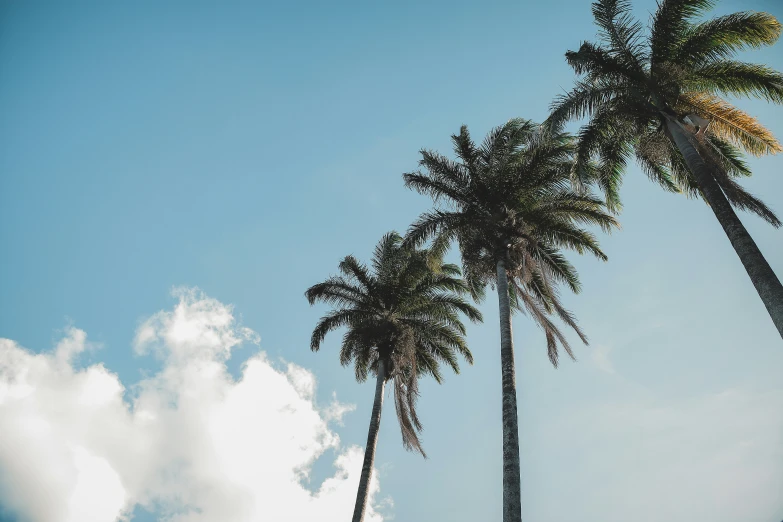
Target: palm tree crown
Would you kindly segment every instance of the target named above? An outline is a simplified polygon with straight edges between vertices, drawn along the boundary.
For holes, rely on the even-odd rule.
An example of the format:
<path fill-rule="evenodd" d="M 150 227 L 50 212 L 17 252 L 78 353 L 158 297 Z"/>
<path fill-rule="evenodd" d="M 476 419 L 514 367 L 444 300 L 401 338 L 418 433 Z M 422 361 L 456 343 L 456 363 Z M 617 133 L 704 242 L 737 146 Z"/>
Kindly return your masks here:
<path fill-rule="evenodd" d="M 783 74 L 765 66 L 734 60 L 734 55 L 740 50 L 770 45 L 780 37 L 781 24 L 767 13 L 741 12 L 702 21 L 695 20 L 713 6 L 713 0 L 660 0 L 645 38 L 642 24 L 631 17 L 629 0 L 598 0 L 591 5 L 599 31 L 600 45 L 584 41 L 579 50 L 566 52 L 566 60 L 582 78 L 570 92 L 556 98 L 546 126 L 557 131 L 568 119 L 590 117 L 580 131 L 573 177 L 577 185 L 592 182 L 603 188 L 609 207 L 619 207 L 618 186 L 627 161 L 632 152 L 647 175 L 669 190 L 701 197 L 710 207 L 742 263 L 778 331 L 783 338 L 783 285 L 733 209 L 751 211 L 778 228 L 782 222 L 762 201 L 745 191 L 735 179 L 752 174 L 741 156 L 741 150 L 756 155 L 779 153 L 783 147 L 757 120 L 728 102 L 724 96 L 759 97 L 774 103 L 783 103 Z M 594 160 L 600 168 L 589 167 Z"/>
<path fill-rule="evenodd" d="M 340 274 L 309 288 L 305 294 L 311 305 L 320 300 L 335 308 L 320 319 L 312 334 L 311 349 L 317 351 L 328 332 L 346 326 L 340 353 L 340 362 L 344 365 L 354 364 L 356 380 L 363 382 L 370 372 L 377 376 L 379 361 L 385 362 L 384 381 L 393 380 L 396 411 L 406 449 L 418 451 L 426 457 L 417 434 L 422 428 L 415 408 L 418 395 L 417 381 L 421 375 L 431 375 L 439 384 L 443 379 L 438 365 L 445 363 L 458 373 L 457 353 L 462 355 L 472 365 L 473 359 L 465 341 L 465 328 L 459 317 L 460 312 L 473 321 L 481 321 L 481 313 L 461 296 L 469 292 L 457 266 L 444 263 L 437 251 L 404 247 L 399 234 L 392 232 L 385 235 L 375 248 L 371 270 L 352 256 L 346 256 L 339 265 Z"/>
<path fill-rule="evenodd" d="M 404 174 L 406 186 L 444 203 L 446 207 L 425 213 L 410 227 L 407 240 L 413 244 L 434 236 L 444 240 L 456 239 L 461 252 L 466 279 L 475 297 L 480 299 L 487 284 L 494 286 L 497 262 L 502 260 L 510 280 L 509 291 L 512 307 L 528 313 L 546 334 L 549 359 L 557 366 L 559 343 L 572 358 L 573 353 L 566 339 L 550 317 L 557 316 L 587 341 L 571 314 L 561 306 L 557 288 L 562 283 L 576 293 L 581 289 L 576 271 L 560 252 L 562 248 L 591 253 L 601 259 L 606 259 L 594 236 L 579 225 L 595 224 L 607 231 L 618 223 L 604 211 L 602 201 L 588 193 L 578 193 L 571 188 L 570 175 L 575 143 L 569 134 L 545 132 L 529 120 L 514 119 L 492 131 L 480 147 L 473 142 L 465 126 L 452 138 L 458 162 L 434 152 L 422 150 L 420 164 L 427 171 Z"/>
<path fill-rule="evenodd" d="M 771 45 L 781 34 L 781 24 L 768 13 L 742 12 L 700 21 L 695 20 L 713 6 L 713 0 L 660 0 L 646 36 L 642 24 L 631 17 L 629 0 L 598 0 L 591 5 L 599 29 L 599 43 L 583 42 L 578 51 L 566 52 L 567 63 L 582 77 L 571 91 L 556 98 L 547 124 L 557 129 L 568 120 L 590 116 L 589 122 L 582 127 L 574 172 L 576 182 L 596 181 L 605 193 L 609 206 L 618 207 L 620 178 L 629 157 L 633 155 L 647 175 L 668 190 L 692 196 L 703 194 L 704 187 L 697 182 L 667 129 L 667 119 L 675 119 L 691 131 L 699 153 L 732 206 L 753 212 L 775 226 L 782 224 L 766 205 L 743 189 L 735 179 L 752 174 L 741 156 L 741 151 L 756 155 L 781 152 L 783 148 L 771 133 L 755 119 L 727 101 L 723 96 L 760 97 L 774 103 L 783 103 L 783 75 L 765 66 L 733 60 L 737 51 Z M 587 164 L 597 157 L 602 168 L 590 169 Z"/>

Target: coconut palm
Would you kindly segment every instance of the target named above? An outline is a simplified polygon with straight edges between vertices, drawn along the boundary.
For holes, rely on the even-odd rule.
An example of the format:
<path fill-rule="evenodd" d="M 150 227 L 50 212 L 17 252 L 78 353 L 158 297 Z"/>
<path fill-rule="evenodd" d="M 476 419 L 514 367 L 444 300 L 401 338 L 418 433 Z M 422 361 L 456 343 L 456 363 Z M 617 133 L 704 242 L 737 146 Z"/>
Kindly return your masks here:
<path fill-rule="evenodd" d="M 783 149 L 773 135 L 755 119 L 725 100 L 725 96 L 762 98 L 774 103 L 783 103 L 783 74 L 764 66 L 732 59 L 738 51 L 774 44 L 781 32 L 781 25 L 770 13 L 742 12 L 700 21 L 696 20 L 715 3 L 710 0 L 660 0 L 646 36 L 642 24 L 631 17 L 629 0 L 599 0 L 591 5 L 599 31 L 599 43 L 583 42 L 578 51 L 568 51 L 565 57 L 576 73 L 583 76 L 571 91 L 556 98 L 547 124 L 556 130 L 568 120 L 590 117 L 579 133 L 580 142 L 574 172 L 577 184 L 593 180 L 604 190 L 609 204 L 617 208 L 619 180 L 629 157 L 633 155 L 647 175 L 668 190 L 701 197 L 709 204 L 744 266 L 781 336 L 783 336 L 783 286 L 735 213 L 734 208 L 753 212 L 777 228 L 782 223 L 762 201 L 747 192 L 737 182 L 737 178 L 752 174 L 741 156 L 741 150 L 754 155 L 777 153 Z M 599 161 L 603 167 L 599 170 L 582 168 L 591 161 Z"/>
<path fill-rule="evenodd" d="M 406 242 L 415 245 L 434 236 L 441 244 L 455 239 L 460 250 L 465 278 L 475 298 L 481 299 L 486 285 L 496 286 L 499 300 L 501 343 L 503 454 L 503 521 L 521 521 L 521 493 L 515 371 L 511 319 L 512 309 L 526 312 L 544 332 L 550 361 L 557 366 L 559 346 L 573 358 L 571 347 L 555 321 L 557 317 L 574 330 L 584 343 L 588 342 L 572 315 L 559 303 L 558 286 L 562 284 L 576 293 L 580 288 L 577 272 L 561 253 L 562 248 L 591 253 L 601 259 L 607 259 L 593 235 L 579 226 L 594 223 L 607 231 L 617 223 L 604 211 L 602 200 L 585 193 L 577 193 L 571 188 L 570 177 L 574 140 L 565 133 L 545 133 L 531 121 L 515 119 L 493 130 L 479 148 L 472 140 L 465 125 L 452 139 L 458 161 L 454 161 L 434 152 L 422 150 L 420 164 L 424 171 L 404 174 L 405 185 L 445 205 L 423 214 L 409 229 Z"/>
<path fill-rule="evenodd" d="M 400 234 L 392 232 L 385 235 L 376 246 L 371 270 L 352 256 L 346 256 L 339 265 L 340 274 L 311 287 L 305 292 L 310 305 L 320 301 L 331 305 L 335 308 L 319 320 L 312 334 L 311 350 L 318 351 L 327 333 L 346 326 L 340 353 L 340 363 L 345 366 L 353 364 L 357 381 L 364 382 L 370 373 L 376 376 L 376 385 L 367 443 L 352 522 L 360 522 L 364 516 L 377 443 L 385 383 L 393 381 L 395 406 L 405 448 L 416 451 L 426 458 L 418 434 L 422 427 L 416 411 L 419 377 L 429 375 L 441 384 L 440 364 L 447 364 L 456 373 L 460 373 L 456 354 L 460 354 L 472 365 L 473 359 L 465 341 L 465 328 L 458 314 L 463 314 L 473 321 L 481 321 L 481 313 L 462 297 L 469 291 L 457 265 L 443 263 L 443 248 L 421 249 L 403 246 Z"/>

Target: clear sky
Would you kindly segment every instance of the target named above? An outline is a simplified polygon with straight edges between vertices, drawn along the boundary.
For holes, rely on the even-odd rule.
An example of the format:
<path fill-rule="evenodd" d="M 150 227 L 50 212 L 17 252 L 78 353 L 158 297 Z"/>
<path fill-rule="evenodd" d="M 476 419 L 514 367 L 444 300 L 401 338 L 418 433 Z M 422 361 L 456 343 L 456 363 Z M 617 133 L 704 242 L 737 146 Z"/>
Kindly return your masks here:
<path fill-rule="evenodd" d="M 329 336 L 320 354 L 309 352 L 309 336 L 324 307 L 309 308 L 303 290 L 335 272 L 338 261 L 349 252 L 366 261 L 383 232 L 404 229 L 431 202 L 403 188 L 401 173 L 415 169 L 420 147 L 450 153 L 449 136 L 466 123 L 476 138 L 512 117 L 545 118 L 550 100 L 574 81 L 562 54 L 596 35 L 586 0 L 551 0 L 544 2 L 0 2 L 0 338 L 0 396 L 0 520 L 42 522 L 114 520 L 117 505 L 131 506 L 137 522 L 170 515 L 181 521 L 269 520 L 348 519 L 372 403 L 373 383 L 357 384 L 336 358 L 340 335 Z M 783 517 L 783 343 L 708 206 L 660 191 L 633 166 L 623 187 L 622 230 L 602 239 L 609 263 L 569 256 L 581 272 L 583 293 L 565 298 L 592 341 L 556 371 L 548 364 L 543 336 L 524 316 L 515 317 L 524 517 L 528 521 L 641 522 L 779 522 Z M 500 367 L 496 296 L 481 304 L 486 323 L 469 327 L 468 339 L 477 362 L 441 385 L 423 383 L 420 409 L 427 460 L 403 450 L 392 407 L 385 410 L 376 460 L 379 479 L 372 521 L 499 520 L 501 511 Z M 755 174 L 745 185 L 783 214 L 783 156 L 750 160 Z M 741 217 L 775 271 L 783 276 L 783 232 L 745 214 Z M 714 13 L 763 9 L 783 19 L 779 0 L 723 0 Z M 783 139 L 783 108 L 742 100 L 744 106 Z M 746 57 L 783 71 L 782 43 Z M 635 0 L 636 12 L 646 19 L 655 2 Z M 220 372 L 225 352 L 233 347 L 228 376 Z M 106 509 L 87 513 L 101 499 Z"/>

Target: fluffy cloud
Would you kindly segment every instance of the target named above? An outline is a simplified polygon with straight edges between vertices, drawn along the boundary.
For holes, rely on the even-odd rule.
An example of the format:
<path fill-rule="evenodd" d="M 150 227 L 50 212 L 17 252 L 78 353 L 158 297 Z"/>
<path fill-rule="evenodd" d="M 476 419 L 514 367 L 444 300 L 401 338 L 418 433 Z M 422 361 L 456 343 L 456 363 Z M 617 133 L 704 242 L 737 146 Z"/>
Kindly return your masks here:
<path fill-rule="evenodd" d="M 173 310 L 156 313 L 138 328 L 134 349 L 140 352 L 153 352 L 163 360 L 160 372 L 130 387 L 131 403 L 125 401 L 125 388 L 116 375 L 99 363 L 80 370 L 73 365 L 74 357 L 87 348 L 86 333 L 72 327 L 51 353 L 33 353 L 6 339 L 0 341 L 0 503 L 30 522 L 109 522 L 127 519 L 136 504 L 159 513 L 162 521 L 183 522 L 346 520 L 352 512 L 363 453 L 360 447 L 341 448 L 337 435 L 327 426 L 352 408 L 336 401 L 321 409 L 314 403 L 315 379 L 309 371 L 292 364 L 278 370 L 262 352 L 248 360 L 238 381 L 230 377 L 225 364 L 233 348 L 243 342 L 257 342 L 257 334 L 236 324 L 231 308 L 194 290 L 177 290 L 178 303 Z M 303 486 L 314 461 L 328 449 L 337 449 L 336 472 L 313 492 Z M 366 521 L 379 522 L 383 519 L 370 502 Z M 380 490 L 376 479 L 370 487 L 374 497 Z"/>

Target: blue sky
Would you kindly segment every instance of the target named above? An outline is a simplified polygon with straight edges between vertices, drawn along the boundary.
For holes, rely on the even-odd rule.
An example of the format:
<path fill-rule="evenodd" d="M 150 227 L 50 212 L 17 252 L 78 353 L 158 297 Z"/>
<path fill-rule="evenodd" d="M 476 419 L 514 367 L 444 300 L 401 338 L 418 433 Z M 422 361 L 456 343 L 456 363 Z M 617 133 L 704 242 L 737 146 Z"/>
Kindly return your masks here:
<path fill-rule="evenodd" d="M 339 448 L 365 444 L 373 384 L 357 384 L 336 358 L 339 335 L 329 338 L 320 354 L 309 352 L 309 335 L 323 308 L 309 308 L 303 290 L 331 274 L 346 253 L 368 260 L 373 245 L 388 229 L 402 231 L 431 202 L 403 188 L 401 174 L 415 169 L 420 147 L 450 152 L 449 136 L 465 123 L 476 138 L 513 116 L 543 120 L 552 97 L 574 81 L 562 54 L 595 34 L 587 1 L 554 0 L 547 2 L 257 3 L 0 3 L 0 242 L 0 336 L 36 352 L 51 350 L 72 324 L 102 348 L 81 354 L 76 366 L 102 362 L 128 388 L 167 364 L 132 350 L 138 326 L 155 313 L 176 306 L 171 287 L 197 287 L 221 303 L 232 304 L 243 325 L 260 334 L 260 347 L 276 365 L 283 360 L 310 370 L 317 380 L 316 403 L 326 406 L 333 395 L 356 408 L 330 427 L 342 442 L 314 463 L 311 483 L 332 475 Z M 783 513 L 783 388 L 780 383 L 783 344 L 711 211 L 702 203 L 661 191 L 631 167 L 623 188 L 622 230 L 602 239 L 609 263 L 570 256 L 582 275 L 583 293 L 565 298 L 592 341 L 556 371 L 548 365 L 542 334 L 524 317 L 515 318 L 525 519 L 547 522 L 577 517 L 588 522 L 683 520 L 690 519 L 778 521 Z M 391 409 L 384 416 L 377 459 L 381 496 L 394 499 L 384 512 L 404 521 L 499 519 L 501 506 L 500 396 L 497 306 L 492 293 L 482 307 L 486 322 L 469 328 L 469 342 L 477 362 L 441 385 L 423 384 L 421 405 L 427 461 L 403 450 Z M 751 159 L 754 176 L 745 186 L 783 213 L 783 158 Z M 783 274 L 783 233 L 746 214 L 741 217 L 777 274 Z M 779 136 L 783 136 L 783 109 L 760 102 L 740 102 Z M 781 4 L 768 0 L 720 1 L 716 14 L 746 9 L 766 10 L 783 19 Z M 783 43 L 747 56 L 783 71 Z M 227 362 L 234 375 L 259 348 L 248 342 Z M 636 0 L 637 13 L 646 19 L 655 2 Z M 141 512 L 134 520 L 155 519 Z"/>

